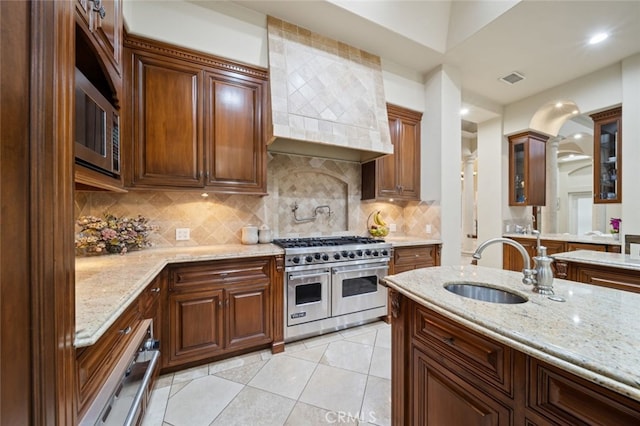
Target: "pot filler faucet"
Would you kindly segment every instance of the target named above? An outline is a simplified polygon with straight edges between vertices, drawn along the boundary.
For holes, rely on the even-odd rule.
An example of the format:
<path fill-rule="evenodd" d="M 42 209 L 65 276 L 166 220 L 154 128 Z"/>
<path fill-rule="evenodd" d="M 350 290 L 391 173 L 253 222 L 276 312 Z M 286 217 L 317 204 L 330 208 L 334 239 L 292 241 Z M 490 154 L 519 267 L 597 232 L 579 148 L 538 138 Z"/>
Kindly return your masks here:
<path fill-rule="evenodd" d="M 518 242 L 509 238 L 500 237 L 487 240 L 479 245 L 472 256 L 476 260 L 481 259 L 481 253 L 487 247 L 495 243 L 502 243 L 510 245 L 516 248 L 523 258 L 524 265 L 522 282 L 527 285 L 534 285 L 533 291 L 542 294 L 554 294 L 552 287 L 553 281 L 553 272 L 550 266 L 553 259 L 547 256 L 546 251 L 546 247 L 540 246 L 540 235 L 539 231 L 533 231 L 537 236 L 537 256 L 534 257 L 535 265 L 534 269 L 531 268 L 531 259 L 525 248 Z"/>

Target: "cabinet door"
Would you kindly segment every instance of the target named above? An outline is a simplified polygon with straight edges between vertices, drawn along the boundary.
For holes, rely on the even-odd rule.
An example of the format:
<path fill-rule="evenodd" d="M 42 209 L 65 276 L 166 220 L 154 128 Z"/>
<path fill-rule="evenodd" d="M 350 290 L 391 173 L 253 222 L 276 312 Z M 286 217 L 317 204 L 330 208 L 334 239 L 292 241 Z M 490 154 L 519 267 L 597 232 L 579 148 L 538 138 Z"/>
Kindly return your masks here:
<path fill-rule="evenodd" d="M 206 73 L 205 140 L 207 160 L 206 184 L 221 192 L 262 194 L 266 193 L 265 178 L 266 145 L 264 140 L 263 123 L 264 110 L 263 105 L 266 85 L 263 81 L 236 78 L 220 74 Z"/>
<path fill-rule="evenodd" d="M 394 148 L 394 154 L 387 155 L 376 160 L 377 173 L 375 177 L 377 181 L 377 197 L 396 197 L 399 193 L 397 186 L 396 174 L 396 165 L 397 161 L 396 156 L 399 149 L 399 140 L 401 132 L 401 120 L 397 117 L 389 117 L 388 121 L 390 132 L 390 138 Z"/>
<path fill-rule="evenodd" d="M 98 45 L 112 64 L 115 70 L 120 74 L 121 70 L 122 26 L 123 28 L 122 15 L 122 0 L 101 0 L 99 9 L 104 12 L 95 11 L 95 7 L 91 7 L 90 13 L 94 14 L 94 27 L 93 31 Z M 91 1 L 90 5 L 92 6 L 96 3 Z"/>
<path fill-rule="evenodd" d="M 269 291 L 269 282 L 244 285 L 237 285 L 229 287 L 226 291 L 226 340 L 226 349 L 233 349 L 271 342 L 271 323 Z"/>
<path fill-rule="evenodd" d="M 207 290 L 170 295 L 169 300 L 170 334 L 169 340 L 170 344 L 168 364 L 170 366 L 203 359 L 213 356 L 222 351 L 223 343 L 222 339 L 223 331 L 223 290 L 218 289 L 214 290 Z"/>
<path fill-rule="evenodd" d="M 410 270 L 426 267 L 439 266 L 439 245 L 428 245 L 424 246 L 395 247 L 393 251 L 393 264 L 392 273 L 396 274 Z"/>
<path fill-rule="evenodd" d="M 622 175 L 621 166 L 621 146 L 622 142 L 621 125 L 621 106 L 610 110 L 591 115 L 594 122 L 594 168 L 593 172 L 594 190 L 594 203 L 622 203 L 621 179 Z"/>
<path fill-rule="evenodd" d="M 412 362 L 413 371 L 411 375 L 413 379 L 412 395 L 413 417 L 411 424 L 426 426 L 457 425 L 505 425 L 509 424 L 511 413 L 509 409 L 490 397 L 485 390 L 478 389 L 456 376 L 433 360 L 417 348 L 413 347 Z"/>
<path fill-rule="evenodd" d="M 546 141 L 549 137 L 531 132 L 514 135 L 509 137 L 509 206 L 545 206 L 546 169 Z"/>
<path fill-rule="evenodd" d="M 202 175 L 202 100 L 200 95 L 202 91 L 202 71 L 196 67 L 190 67 L 182 63 L 134 54 L 132 87 L 133 105 L 134 151 L 133 186 L 203 187 L 204 183 Z"/>

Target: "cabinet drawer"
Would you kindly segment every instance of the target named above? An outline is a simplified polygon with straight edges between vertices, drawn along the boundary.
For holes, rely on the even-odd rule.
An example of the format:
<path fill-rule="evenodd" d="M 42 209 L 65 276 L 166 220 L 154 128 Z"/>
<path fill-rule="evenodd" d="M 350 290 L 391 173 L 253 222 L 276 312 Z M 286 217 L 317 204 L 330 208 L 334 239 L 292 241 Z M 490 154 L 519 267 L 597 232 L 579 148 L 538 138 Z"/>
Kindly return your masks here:
<path fill-rule="evenodd" d="M 564 425 L 591 425 L 595 424 L 610 425 L 640 425 L 640 403 L 612 392 L 585 380 L 548 365 L 534 358 L 528 357 L 529 379 L 529 397 L 528 404 L 529 408 L 548 419 L 549 423 Z"/>
<path fill-rule="evenodd" d="M 607 251 L 607 246 L 603 244 L 593 244 L 585 243 L 571 242 L 567 242 L 566 251 L 588 250 L 595 251 L 600 251 L 604 252 Z"/>
<path fill-rule="evenodd" d="M 124 350 L 137 329 L 142 324 L 138 308 L 137 300 L 125 311 L 94 345 L 85 348 L 81 348 L 76 351 L 77 363 L 77 379 L 79 418 L 81 418 L 89 404 L 96 396 Z"/>
<path fill-rule="evenodd" d="M 452 362 L 465 371 L 465 376 L 473 376 L 497 388 L 506 394 L 511 396 L 513 392 L 512 375 L 513 354 L 511 349 L 482 335 L 473 332 L 455 324 L 451 320 L 447 319 L 436 313 L 419 306 L 415 305 L 413 314 L 415 319 L 412 334 L 418 341 L 423 341 L 428 348 L 432 348 L 435 353 L 439 353 L 438 360 L 444 363 Z"/>
<path fill-rule="evenodd" d="M 397 266 L 413 265 L 416 267 L 424 267 L 437 266 L 436 261 L 436 246 L 430 245 L 426 246 L 416 246 L 410 247 L 394 248 L 394 264 Z"/>
<path fill-rule="evenodd" d="M 244 259 L 241 261 L 231 259 L 229 260 L 210 262 L 196 265 L 185 265 L 171 268 L 169 291 L 188 291 L 205 286 L 210 289 L 212 285 L 227 285 L 236 282 L 262 282 L 269 280 L 269 258 L 258 258 L 254 259 Z"/>
<path fill-rule="evenodd" d="M 139 310 L 143 318 L 154 318 L 159 305 L 162 288 L 162 281 L 160 276 L 148 285 L 138 298 Z"/>

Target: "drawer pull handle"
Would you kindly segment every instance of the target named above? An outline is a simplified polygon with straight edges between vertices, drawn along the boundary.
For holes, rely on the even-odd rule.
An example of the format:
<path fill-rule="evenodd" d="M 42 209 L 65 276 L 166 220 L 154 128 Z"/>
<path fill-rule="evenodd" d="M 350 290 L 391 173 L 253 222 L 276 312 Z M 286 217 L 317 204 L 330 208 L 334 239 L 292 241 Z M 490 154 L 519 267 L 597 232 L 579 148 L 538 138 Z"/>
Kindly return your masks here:
<path fill-rule="evenodd" d="M 129 326 L 125 328 L 120 330 L 119 332 L 124 335 L 128 335 L 132 330 L 131 326 Z"/>
<path fill-rule="evenodd" d="M 452 346 L 454 345 L 454 338 L 452 337 L 447 337 L 442 339 L 444 343 L 445 343 Z"/>
<path fill-rule="evenodd" d="M 160 288 L 152 288 L 151 290 L 150 288 L 150 292 L 154 293 L 158 293 L 160 292 Z"/>

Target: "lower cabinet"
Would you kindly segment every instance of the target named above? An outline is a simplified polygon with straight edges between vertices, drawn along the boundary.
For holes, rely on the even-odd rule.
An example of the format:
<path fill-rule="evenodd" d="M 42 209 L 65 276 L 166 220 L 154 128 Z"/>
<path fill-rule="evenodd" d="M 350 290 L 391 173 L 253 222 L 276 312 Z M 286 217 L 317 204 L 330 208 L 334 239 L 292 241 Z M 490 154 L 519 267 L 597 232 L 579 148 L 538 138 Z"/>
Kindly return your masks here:
<path fill-rule="evenodd" d="M 277 284 L 279 277 L 272 281 L 275 273 L 275 260 L 271 257 L 239 259 L 183 264 L 170 267 L 167 304 L 168 318 L 165 333 L 169 338 L 163 356 L 163 368 L 174 368 L 204 361 L 237 352 L 272 345 L 277 346 L 280 333 L 276 331 L 275 310 L 272 298 L 282 298 L 283 294 L 272 295 L 272 289 L 281 293 L 282 286 Z"/>
<path fill-rule="evenodd" d="M 636 271 L 608 266 L 603 266 L 564 261 L 559 260 L 555 262 L 559 273 L 556 277 L 574 281 L 628 291 L 640 293 L 640 277 Z"/>
<path fill-rule="evenodd" d="M 396 274 L 407 271 L 427 267 L 440 266 L 440 256 L 441 244 L 432 244 L 430 245 L 422 245 L 393 247 L 392 263 L 391 261 L 389 274 Z"/>
<path fill-rule="evenodd" d="M 394 290 L 390 290 L 392 313 L 392 424 L 428 426 L 453 425 L 595 425 L 640 425 L 640 403 L 491 339 L 419 304 Z"/>

